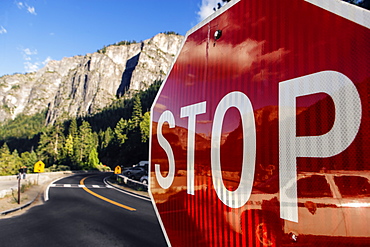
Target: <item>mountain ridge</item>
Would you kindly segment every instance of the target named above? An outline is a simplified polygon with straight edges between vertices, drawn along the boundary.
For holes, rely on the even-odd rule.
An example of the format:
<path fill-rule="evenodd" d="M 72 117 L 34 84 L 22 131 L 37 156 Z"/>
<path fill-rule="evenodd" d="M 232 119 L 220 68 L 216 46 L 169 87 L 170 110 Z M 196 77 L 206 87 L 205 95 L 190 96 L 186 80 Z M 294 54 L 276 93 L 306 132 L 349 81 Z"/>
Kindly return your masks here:
<path fill-rule="evenodd" d="M 14 119 L 19 114 L 33 115 L 47 109 L 46 124 L 52 124 L 59 119 L 74 117 L 81 117 L 95 113 L 112 103 L 116 99 L 128 93 L 147 89 L 155 80 L 163 80 L 168 72 L 184 38 L 180 35 L 169 33 L 160 33 L 149 39 L 136 43 L 127 42 L 120 45 L 111 45 L 96 52 L 80 56 L 66 57 L 58 61 L 52 60 L 44 67 L 33 73 L 8 75 L 0 77 L 0 122 L 10 119 Z"/>

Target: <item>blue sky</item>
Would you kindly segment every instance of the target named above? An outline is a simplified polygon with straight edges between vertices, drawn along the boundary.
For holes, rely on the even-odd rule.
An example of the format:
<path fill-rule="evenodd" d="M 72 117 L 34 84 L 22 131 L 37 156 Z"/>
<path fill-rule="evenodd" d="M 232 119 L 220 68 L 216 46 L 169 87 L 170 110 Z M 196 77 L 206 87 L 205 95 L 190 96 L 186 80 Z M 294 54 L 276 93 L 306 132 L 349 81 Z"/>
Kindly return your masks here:
<path fill-rule="evenodd" d="M 148 39 L 161 32 L 174 31 L 183 35 L 196 24 L 213 12 L 213 8 L 221 0 L 0 0 L 0 76 L 7 74 L 31 72 L 41 68 L 50 60 L 60 60 L 64 57 L 83 55 L 94 52 L 106 45 L 125 40 L 134 40 L 139 41 Z"/>

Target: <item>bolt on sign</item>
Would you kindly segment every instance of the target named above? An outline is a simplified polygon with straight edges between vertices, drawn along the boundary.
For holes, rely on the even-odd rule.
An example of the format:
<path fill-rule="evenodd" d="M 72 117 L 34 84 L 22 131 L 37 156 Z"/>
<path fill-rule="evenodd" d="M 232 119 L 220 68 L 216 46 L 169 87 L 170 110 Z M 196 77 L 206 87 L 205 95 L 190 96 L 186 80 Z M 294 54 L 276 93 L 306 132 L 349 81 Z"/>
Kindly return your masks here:
<path fill-rule="evenodd" d="M 233 0 L 187 33 L 183 46 L 157 96 L 151 110 L 150 171 L 152 201 L 169 245 L 176 246 L 279 246 L 292 243 L 320 246 L 333 246 L 339 242 L 341 246 L 366 245 L 370 244 L 370 117 L 369 113 L 370 77 L 369 61 L 370 49 L 370 14 L 368 10 L 337 0 L 273 0 L 269 1 Z"/>

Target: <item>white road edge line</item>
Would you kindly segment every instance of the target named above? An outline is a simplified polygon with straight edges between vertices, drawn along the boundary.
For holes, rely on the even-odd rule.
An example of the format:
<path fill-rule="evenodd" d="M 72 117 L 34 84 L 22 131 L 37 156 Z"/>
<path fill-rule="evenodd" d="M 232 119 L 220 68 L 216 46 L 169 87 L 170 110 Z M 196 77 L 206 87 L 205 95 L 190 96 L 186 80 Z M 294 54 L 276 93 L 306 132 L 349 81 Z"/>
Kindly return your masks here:
<path fill-rule="evenodd" d="M 53 186 L 54 188 L 55 185 L 51 185 L 58 181 L 66 177 L 61 177 L 63 178 L 59 178 L 51 182 L 47 187 L 44 194 L 44 200 L 45 202 L 49 200 L 49 190 L 51 186 Z"/>
<path fill-rule="evenodd" d="M 112 186 L 112 189 L 114 189 L 122 193 L 138 198 L 144 200 L 151 202 L 151 199 L 149 198 L 142 197 L 134 194 L 132 193 L 127 192 L 123 190 L 117 189 L 116 187 Z M 109 177 L 105 177 L 103 180 L 103 182 L 107 185 L 111 185 L 105 180 Z"/>

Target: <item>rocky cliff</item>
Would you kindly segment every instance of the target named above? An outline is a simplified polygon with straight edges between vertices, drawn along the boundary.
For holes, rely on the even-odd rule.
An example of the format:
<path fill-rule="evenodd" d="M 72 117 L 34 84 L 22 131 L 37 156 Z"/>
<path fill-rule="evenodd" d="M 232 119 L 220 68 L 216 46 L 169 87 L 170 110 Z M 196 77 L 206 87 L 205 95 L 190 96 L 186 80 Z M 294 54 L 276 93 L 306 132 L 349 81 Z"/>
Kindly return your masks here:
<path fill-rule="evenodd" d="M 108 105 L 115 99 L 122 96 L 129 90 L 140 90 L 145 89 L 156 80 L 162 80 L 168 72 L 175 56 L 183 40 L 183 36 L 172 34 L 165 34 L 161 33 L 143 42 L 109 46 L 95 53 L 79 56 L 64 58 L 60 61 L 51 61 L 43 68 L 33 73 L 9 75 L 0 78 L 0 121 L 11 119 L 22 113 L 30 115 L 47 109 L 47 122 L 52 123 L 61 116 L 67 114 L 71 116 L 82 116 L 96 112 Z"/>

